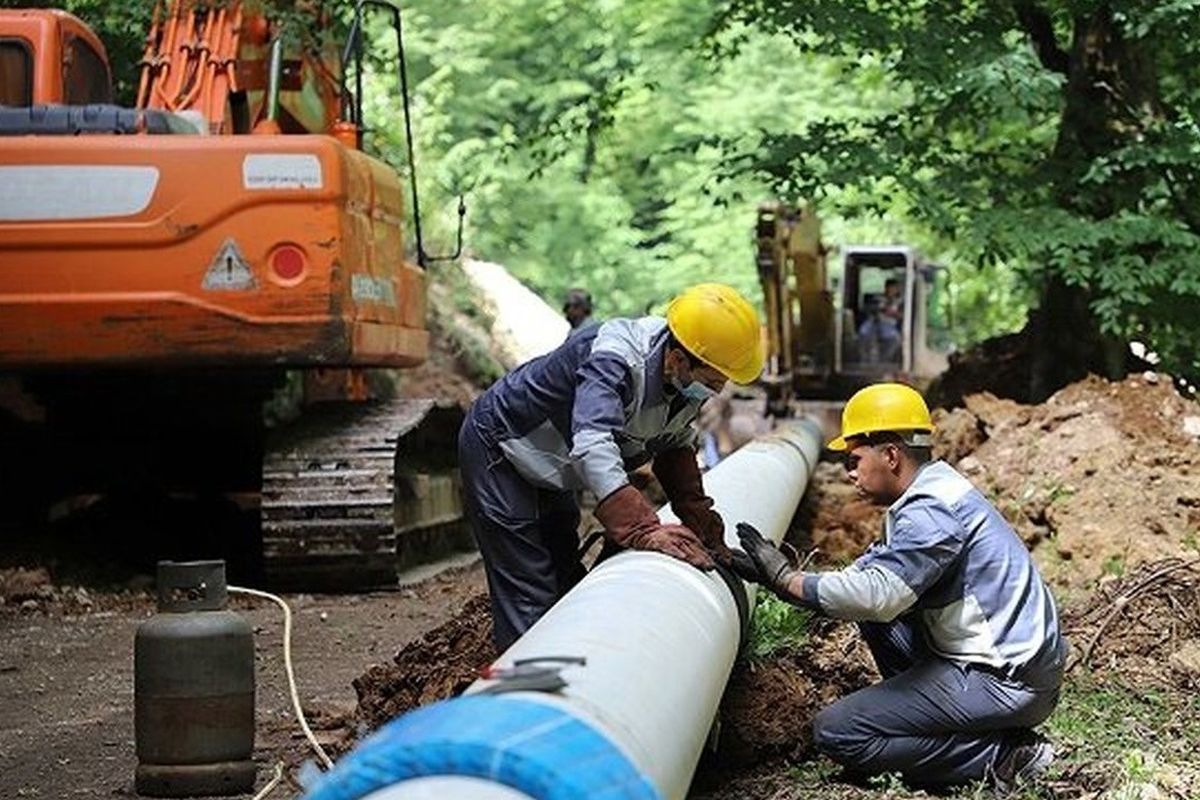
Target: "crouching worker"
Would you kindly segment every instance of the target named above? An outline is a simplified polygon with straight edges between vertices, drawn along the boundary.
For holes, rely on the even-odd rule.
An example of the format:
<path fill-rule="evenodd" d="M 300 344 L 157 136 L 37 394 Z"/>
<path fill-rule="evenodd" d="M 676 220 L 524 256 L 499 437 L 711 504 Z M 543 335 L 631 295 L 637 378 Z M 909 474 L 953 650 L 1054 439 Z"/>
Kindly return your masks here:
<path fill-rule="evenodd" d="M 1066 650 L 1054 601 L 1024 545 L 996 509 L 955 469 L 930 457 L 932 423 L 925 402 L 915 390 L 899 384 L 876 384 L 855 393 L 844 409 L 841 435 L 828 446 L 845 453 L 847 473 L 860 494 L 887 508 L 881 539 L 851 566 L 840 571 L 802 572 L 750 525 L 737 526 L 745 555 L 738 552 L 734 568 L 745 578 L 762 584 L 787 601 L 834 618 L 856 621 L 884 680 L 842 699 L 819 713 L 814 722 L 814 745 L 856 776 L 900 771 L 909 783 L 928 787 L 949 786 L 987 777 L 1005 792 L 1044 769 L 1054 755 L 1049 743 L 1032 730 L 1049 716 L 1058 701 Z"/>
<path fill-rule="evenodd" d="M 664 318 L 615 319 L 572 336 L 555 350 L 517 368 L 487 390 L 472 406 L 459 434 L 459 454 L 467 513 L 486 568 L 497 647 L 505 650 L 584 575 L 579 555 L 577 490 L 589 489 L 599 501 L 595 513 L 609 541 L 618 547 L 659 551 L 704 570 L 731 557 L 724 545 L 724 523 L 703 491 L 696 457 L 694 420 L 702 403 L 731 380 L 745 384 L 757 378 L 763 366 L 758 316 L 747 300 L 727 285 L 709 283 L 691 287 L 671 302 Z M 627 472 L 649 461 L 682 524 L 660 524 L 654 508 L 630 482 Z"/>

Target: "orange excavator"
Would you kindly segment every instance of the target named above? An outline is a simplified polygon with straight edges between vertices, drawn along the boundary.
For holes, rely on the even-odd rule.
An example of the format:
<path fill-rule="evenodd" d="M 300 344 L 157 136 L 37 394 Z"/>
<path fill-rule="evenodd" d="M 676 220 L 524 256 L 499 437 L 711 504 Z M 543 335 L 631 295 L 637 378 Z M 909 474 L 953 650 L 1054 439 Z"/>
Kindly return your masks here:
<path fill-rule="evenodd" d="M 457 532 L 461 517 L 452 454 L 459 413 L 430 400 L 314 404 L 294 426 L 266 435 L 262 405 L 297 368 L 313 396 L 367 401 L 365 368 L 417 366 L 427 358 L 425 262 L 414 178 L 415 264 L 405 258 L 405 196 L 397 170 L 362 150 L 365 31 L 388 30 L 395 35 L 407 130 L 408 110 L 399 9 L 384 0 L 359 0 L 350 19 L 333 19 L 323 3 L 296 1 L 280 16 L 275 5 L 236 0 L 163 0 L 153 12 L 134 108 L 115 106 L 106 48 L 80 19 L 59 10 L 0 10 L 0 433 L 8 520 L 36 529 L 46 517 L 93 501 L 148 507 L 169 498 L 210 501 L 223 510 L 212 517 L 185 511 L 149 521 L 152 556 L 230 555 L 278 586 L 342 588 L 387 584 L 410 549 Z M 259 508 L 261 525 L 227 525 L 229 503 Z M 331 31 L 346 30 L 340 47 Z"/>

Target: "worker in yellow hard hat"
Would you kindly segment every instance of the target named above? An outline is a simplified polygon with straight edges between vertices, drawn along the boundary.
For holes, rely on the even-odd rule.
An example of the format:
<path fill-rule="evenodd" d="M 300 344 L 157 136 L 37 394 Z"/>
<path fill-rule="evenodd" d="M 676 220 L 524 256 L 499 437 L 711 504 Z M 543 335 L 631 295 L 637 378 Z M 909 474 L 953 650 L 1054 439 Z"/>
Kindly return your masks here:
<path fill-rule="evenodd" d="M 885 680 L 846 697 L 819 713 L 813 723 L 814 745 L 856 775 L 901 772 L 910 783 L 934 788 L 990 778 L 1005 793 L 1046 768 L 1053 756 L 1052 746 L 1032 729 L 1048 717 L 1057 704 L 1066 652 L 1055 602 L 1021 540 L 989 501 L 950 465 L 931 458 L 933 423 L 924 399 L 911 386 L 883 382 L 863 389 L 850 398 L 843 412 L 841 433 L 828 447 L 844 455 L 848 476 L 862 495 L 887 509 L 881 536 L 852 566 L 839 571 L 804 572 L 748 524 L 737 525 L 743 551 L 735 554 L 734 569 L 745 578 L 764 585 L 789 602 L 835 618 L 856 621 Z"/>
<path fill-rule="evenodd" d="M 763 367 L 758 313 L 740 293 L 724 284 L 704 283 L 685 290 L 669 304 L 665 317 L 618 318 L 573 334 L 555 350 L 516 368 L 475 401 L 460 432 L 459 451 L 467 514 L 485 562 L 497 645 L 505 649 L 583 575 L 579 554 L 577 491 L 587 489 L 598 499 L 595 514 L 612 546 L 659 551 L 705 570 L 731 557 L 724 543 L 725 525 L 702 488 L 693 422 L 702 403 L 731 380 L 743 384 L 756 380 Z M 630 481 L 628 471 L 650 462 L 681 524 L 661 524 L 653 507 Z"/>

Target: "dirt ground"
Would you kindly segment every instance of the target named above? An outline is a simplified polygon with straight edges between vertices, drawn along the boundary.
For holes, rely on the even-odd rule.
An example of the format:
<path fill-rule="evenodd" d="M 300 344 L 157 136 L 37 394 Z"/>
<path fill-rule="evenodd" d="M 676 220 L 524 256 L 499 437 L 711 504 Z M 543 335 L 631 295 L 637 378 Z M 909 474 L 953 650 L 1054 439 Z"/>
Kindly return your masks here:
<path fill-rule="evenodd" d="M 45 575 L 0 572 L 0 740 L 0 798 L 76 797 L 95 798 L 134 796 L 133 644 L 136 627 L 154 613 L 154 601 L 146 591 L 107 592 L 51 585 Z M 357 699 L 352 683 L 370 664 L 387 662 L 398 647 L 448 619 L 483 588 L 482 568 L 478 564 L 393 592 L 337 596 L 287 595 L 294 614 L 293 657 L 303 706 L 322 744 L 336 746 L 352 725 Z M 282 618 L 274 604 L 237 599 L 232 604 L 255 629 L 258 725 L 255 758 L 260 765 L 258 785 L 265 783 L 278 759 L 293 766 L 310 757 L 290 710 L 282 664 Z"/>
<path fill-rule="evenodd" d="M 1196 408 L 1179 399 L 1166 380 L 1139 375 L 1115 384 L 1092 378 L 1066 388 L 1040 406 L 1025 406 L 987 394 L 968 395 L 954 412 L 938 412 L 937 453 L 967 473 L 1001 509 L 1030 547 L 1064 603 L 1064 622 L 1075 644 L 1073 669 L 1191 692 L 1200 686 L 1200 570 L 1195 559 L 1200 510 Z M 132 640 L 135 627 L 154 610 L 146 590 L 107 593 L 51 585 L 44 574 L 9 572 L 0 575 L 0 699 L 0 797 L 38 797 L 65 783 L 84 796 L 132 794 Z M 298 617 L 295 644 L 301 692 L 322 741 L 334 753 L 346 751 L 360 735 L 410 708 L 461 692 L 493 657 L 482 571 L 478 566 L 394 593 L 333 597 L 292 596 Z M 813 762 L 807 724 L 820 707 L 878 678 L 853 626 L 818 620 L 805 646 L 737 667 L 722 705 L 719 748 L 702 760 L 693 795 L 714 800 L 791 795 L 784 788 L 794 766 Z M 878 532 L 880 512 L 855 495 L 838 463 L 821 463 L 798 514 L 792 539 L 820 565 L 833 566 L 852 559 Z M 260 782 L 279 758 L 294 768 L 309 756 L 287 709 L 279 657 L 280 625 L 274 609 L 237 601 L 258 633 Z"/>

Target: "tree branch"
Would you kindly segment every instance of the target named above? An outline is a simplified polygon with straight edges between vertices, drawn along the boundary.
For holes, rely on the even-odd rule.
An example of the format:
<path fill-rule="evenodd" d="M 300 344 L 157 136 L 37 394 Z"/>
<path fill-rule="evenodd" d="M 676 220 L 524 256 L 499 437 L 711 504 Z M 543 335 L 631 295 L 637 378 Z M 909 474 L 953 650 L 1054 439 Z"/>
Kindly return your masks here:
<path fill-rule="evenodd" d="M 1054 35 L 1052 19 L 1043 10 L 1028 0 L 1016 0 L 1013 5 L 1018 21 L 1029 36 L 1040 61 L 1045 68 L 1064 75 L 1068 74 L 1069 60 L 1068 53 L 1059 47 Z"/>

